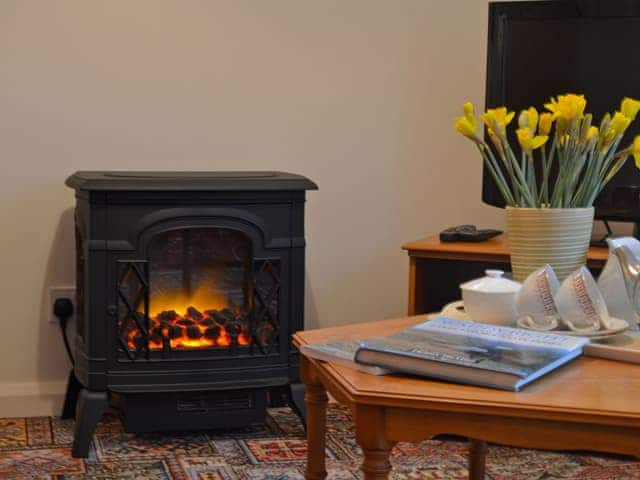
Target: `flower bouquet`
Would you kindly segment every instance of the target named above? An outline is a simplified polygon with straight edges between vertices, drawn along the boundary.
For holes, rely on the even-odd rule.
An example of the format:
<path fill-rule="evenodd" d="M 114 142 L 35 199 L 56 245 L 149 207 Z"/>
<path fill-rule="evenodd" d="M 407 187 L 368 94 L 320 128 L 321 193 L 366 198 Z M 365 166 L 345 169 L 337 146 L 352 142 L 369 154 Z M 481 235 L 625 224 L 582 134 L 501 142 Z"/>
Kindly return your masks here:
<path fill-rule="evenodd" d="M 585 112 L 587 102 L 584 95 L 567 94 L 557 96 L 544 105 L 547 111 L 540 113 L 532 106 L 518 115 L 515 137 L 519 148 L 513 148 L 506 128 L 516 116 L 505 107 L 486 110 L 480 117 L 486 127 L 488 142 L 484 137 L 470 101 L 463 105 L 464 115 L 456 119 L 454 126 L 456 130 L 475 144 L 489 172 L 507 205 L 507 229 L 512 252 L 512 263 L 515 279 L 524 279 L 529 272 L 549 262 L 562 278 L 585 262 L 593 219 L 593 203 L 600 192 L 619 171 L 630 156 L 634 157 L 636 165 L 640 169 L 640 135 L 624 148 L 619 148 L 625 132 L 640 110 L 640 101 L 626 97 L 622 99 L 619 110 L 603 116 L 598 127 L 594 125 L 592 115 Z"/>

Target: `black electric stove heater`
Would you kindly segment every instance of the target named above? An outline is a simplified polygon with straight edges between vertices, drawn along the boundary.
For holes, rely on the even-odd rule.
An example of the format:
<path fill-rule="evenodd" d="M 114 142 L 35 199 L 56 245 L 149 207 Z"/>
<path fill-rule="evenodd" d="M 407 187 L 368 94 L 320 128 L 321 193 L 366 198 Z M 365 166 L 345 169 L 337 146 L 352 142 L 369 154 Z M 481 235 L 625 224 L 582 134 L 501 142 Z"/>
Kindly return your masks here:
<path fill-rule="evenodd" d="M 94 428 L 113 397 L 118 399 L 126 429 L 132 432 L 240 427 L 264 418 L 268 394 L 298 381 L 298 354 L 290 342 L 291 333 L 304 328 L 304 270 L 305 258 L 304 213 L 305 192 L 318 187 L 304 176 L 278 172 L 85 172 L 74 173 L 65 183 L 76 191 L 75 215 L 77 275 L 75 360 L 67 391 L 63 416 L 76 418 L 72 455 L 86 458 Z"/>

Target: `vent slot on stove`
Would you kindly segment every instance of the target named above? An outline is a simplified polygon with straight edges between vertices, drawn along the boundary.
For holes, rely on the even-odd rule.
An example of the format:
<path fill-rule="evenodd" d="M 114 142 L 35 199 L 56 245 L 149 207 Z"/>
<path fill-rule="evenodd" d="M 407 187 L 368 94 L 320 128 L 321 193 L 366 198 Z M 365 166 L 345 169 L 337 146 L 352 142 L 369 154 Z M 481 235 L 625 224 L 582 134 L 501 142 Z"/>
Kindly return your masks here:
<path fill-rule="evenodd" d="M 122 396 L 121 411 L 125 430 L 129 432 L 140 432 L 164 430 L 185 430 L 219 428 L 233 428 L 264 420 L 267 402 L 267 389 L 241 389 L 235 390 L 184 392 L 171 392 L 151 394 L 126 394 Z"/>
<path fill-rule="evenodd" d="M 215 395 L 210 392 L 187 393 L 181 394 L 176 403 L 176 411 L 179 413 L 199 413 L 206 414 L 213 411 L 231 411 L 241 409 L 252 409 L 255 405 L 255 400 L 253 392 L 249 391 L 230 391 L 228 392 L 215 392 Z"/>

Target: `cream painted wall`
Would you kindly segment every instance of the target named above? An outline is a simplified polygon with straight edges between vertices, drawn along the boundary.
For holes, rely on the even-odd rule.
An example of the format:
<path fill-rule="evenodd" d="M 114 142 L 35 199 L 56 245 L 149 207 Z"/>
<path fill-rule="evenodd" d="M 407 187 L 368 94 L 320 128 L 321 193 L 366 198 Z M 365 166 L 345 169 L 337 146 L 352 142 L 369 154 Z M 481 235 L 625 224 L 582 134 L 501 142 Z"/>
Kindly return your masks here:
<path fill-rule="evenodd" d="M 480 164 L 470 145 L 455 135 L 450 125 L 461 103 L 468 99 L 483 104 L 487 3 L 474 0 L 315 0 L 186 0 L 40 1 L 6 0 L 0 2 L 0 207 L 2 270 L 0 289 L 3 340 L 0 352 L 0 415 L 47 414 L 58 404 L 68 366 L 56 326 L 46 322 L 48 290 L 51 285 L 73 284 L 72 192 L 63 185 L 67 175 L 78 169 L 280 169 L 305 174 L 317 182 L 321 190 L 307 195 L 307 327 L 317 327 L 403 315 L 406 305 L 407 260 L 400 248 L 401 243 L 464 221 L 493 227 L 500 224 L 501 214 L 480 204 Z"/>

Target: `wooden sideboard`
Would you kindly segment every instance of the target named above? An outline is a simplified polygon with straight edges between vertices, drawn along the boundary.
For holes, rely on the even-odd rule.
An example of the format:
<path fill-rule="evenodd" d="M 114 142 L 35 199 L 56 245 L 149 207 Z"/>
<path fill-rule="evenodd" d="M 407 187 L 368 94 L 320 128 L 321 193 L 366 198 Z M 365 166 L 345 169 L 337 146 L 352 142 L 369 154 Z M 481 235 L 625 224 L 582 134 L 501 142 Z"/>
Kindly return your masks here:
<path fill-rule="evenodd" d="M 447 303 L 460 299 L 459 283 L 483 276 L 485 269 L 492 268 L 510 271 L 509 248 L 505 235 L 501 235 L 490 240 L 476 243 L 464 242 L 454 242 L 450 243 L 440 242 L 437 235 L 406 243 L 401 247 L 408 252 L 410 262 L 409 275 L 409 287 L 408 316 L 438 311 Z M 608 255 L 608 249 L 600 247 L 591 247 L 588 254 L 587 265 L 594 273 L 598 273 L 603 267 Z"/>

